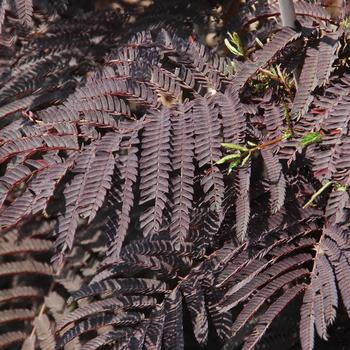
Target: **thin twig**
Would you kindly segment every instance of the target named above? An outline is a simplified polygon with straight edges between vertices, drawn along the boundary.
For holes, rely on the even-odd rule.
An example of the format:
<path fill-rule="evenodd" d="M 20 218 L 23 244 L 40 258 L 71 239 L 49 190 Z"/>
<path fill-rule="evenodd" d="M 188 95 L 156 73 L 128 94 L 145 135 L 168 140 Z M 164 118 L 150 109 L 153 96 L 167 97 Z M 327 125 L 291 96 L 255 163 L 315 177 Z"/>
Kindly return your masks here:
<path fill-rule="evenodd" d="M 279 76 L 274 74 L 267 70 L 262 68 L 259 68 L 258 70 L 259 72 L 264 74 L 273 80 L 281 84 L 289 95 L 291 94 L 291 91 L 286 81 Z"/>
<path fill-rule="evenodd" d="M 333 182 L 331 181 L 327 182 L 317 191 L 317 192 L 313 194 L 309 201 L 303 206 L 303 210 L 304 209 L 310 206 L 320 194 L 322 194 L 327 188 L 333 184 Z"/>

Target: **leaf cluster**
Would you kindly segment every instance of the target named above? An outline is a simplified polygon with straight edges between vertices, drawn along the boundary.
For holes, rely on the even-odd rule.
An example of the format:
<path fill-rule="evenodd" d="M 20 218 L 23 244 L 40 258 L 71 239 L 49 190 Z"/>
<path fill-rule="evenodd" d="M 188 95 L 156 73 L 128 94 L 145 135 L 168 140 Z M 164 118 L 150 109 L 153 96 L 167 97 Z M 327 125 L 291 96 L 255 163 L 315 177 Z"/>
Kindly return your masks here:
<path fill-rule="evenodd" d="M 184 39 L 158 27 L 138 32 L 126 39 L 122 33 L 128 31 L 129 19 L 112 11 L 93 12 L 53 21 L 43 15 L 33 32 L 17 36 L 15 45 L 4 51 L 4 60 L 10 69 L 3 69 L 0 81 L 0 349 L 209 349 L 218 348 L 321 349 L 334 347 L 339 335 L 345 343 L 350 313 L 349 196 L 350 156 L 350 71 L 344 60 L 349 51 L 350 38 L 340 19 L 331 17 L 325 8 L 314 2 L 297 1 L 295 5 L 300 31 L 281 27 L 278 4 L 249 0 L 239 11 L 242 31 L 230 37 L 233 54 L 241 58 L 221 56 L 191 37 Z M 290 84 L 297 66 L 300 72 L 297 84 Z M 270 77 L 256 89 L 263 76 Z M 234 60 L 235 72 L 228 70 Z"/>

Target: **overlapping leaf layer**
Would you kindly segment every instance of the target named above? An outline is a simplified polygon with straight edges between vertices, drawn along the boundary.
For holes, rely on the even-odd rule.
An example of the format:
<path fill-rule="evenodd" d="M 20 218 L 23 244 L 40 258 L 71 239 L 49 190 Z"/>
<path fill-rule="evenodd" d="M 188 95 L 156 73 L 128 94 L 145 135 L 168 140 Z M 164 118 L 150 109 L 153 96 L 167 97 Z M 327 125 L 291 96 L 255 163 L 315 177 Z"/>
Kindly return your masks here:
<path fill-rule="evenodd" d="M 54 25 L 46 30 L 51 34 L 24 43 L 16 60 L 11 61 L 11 72 L 2 71 L 0 90 L 0 276 L 0 348 L 47 349 L 189 349 L 218 347 L 251 349 L 263 346 L 270 348 L 312 349 L 332 341 L 334 333 L 349 325 L 350 303 L 349 208 L 350 102 L 349 35 L 345 21 L 331 18 L 322 6 L 302 1 L 295 3 L 301 30 L 280 27 L 277 3 L 261 6 L 259 1 L 248 1 L 241 15 L 242 25 L 260 24 L 243 38 L 248 54 L 239 60 L 219 56 L 192 38 L 184 40 L 165 30 L 140 31 L 125 43 L 117 32 L 125 25 L 121 16 L 107 12 L 80 18 L 81 24 L 66 21 L 63 31 Z M 32 19 L 29 1 L 17 1 L 19 16 L 27 26 Z M 87 22 L 90 28 L 78 40 L 66 46 L 64 36 L 75 36 Z M 228 165 L 218 160 L 234 152 L 239 162 L 228 171 Z M 300 74 L 296 87 L 291 80 L 298 70 Z M 43 54 L 39 58 L 30 53 L 34 48 Z M 263 49 L 255 44 L 256 36 L 264 43 Z"/>

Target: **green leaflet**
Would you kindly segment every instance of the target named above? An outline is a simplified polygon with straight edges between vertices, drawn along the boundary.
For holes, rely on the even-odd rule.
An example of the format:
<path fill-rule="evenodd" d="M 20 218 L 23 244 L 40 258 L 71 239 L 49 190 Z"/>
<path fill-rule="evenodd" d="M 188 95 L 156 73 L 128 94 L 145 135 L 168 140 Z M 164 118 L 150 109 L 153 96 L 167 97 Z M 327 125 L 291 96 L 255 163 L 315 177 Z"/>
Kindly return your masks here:
<path fill-rule="evenodd" d="M 245 57 L 245 50 L 239 37 L 237 33 L 235 32 L 231 33 L 228 33 L 230 41 L 226 38 L 224 39 L 224 43 L 231 53 L 238 57 Z"/>
<path fill-rule="evenodd" d="M 304 147 L 305 147 L 311 144 L 320 142 L 322 139 L 322 134 L 319 132 L 312 132 L 308 134 L 304 135 L 300 141 L 301 146 Z"/>
<path fill-rule="evenodd" d="M 228 143 L 221 143 L 221 146 L 225 148 L 237 150 L 243 152 L 247 152 L 250 150 L 247 148 L 236 144 Z"/>
<path fill-rule="evenodd" d="M 220 159 L 215 163 L 218 164 L 222 164 L 230 160 L 231 160 L 235 159 L 240 158 L 240 154 L 231 154 L 226 156 L 225 156 Z"/>

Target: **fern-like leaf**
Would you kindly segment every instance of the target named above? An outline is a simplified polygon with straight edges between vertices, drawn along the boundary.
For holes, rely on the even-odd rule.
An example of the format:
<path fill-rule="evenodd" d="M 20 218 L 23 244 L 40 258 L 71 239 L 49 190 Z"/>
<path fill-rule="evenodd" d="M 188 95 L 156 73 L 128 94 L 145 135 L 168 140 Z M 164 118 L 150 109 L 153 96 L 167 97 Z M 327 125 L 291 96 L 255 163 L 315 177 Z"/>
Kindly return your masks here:
<path fill-rule="evenodd" d="M 140 204 L 152 202 L 151 206 L 140 216 L 140 221 L 145 237 L 158 232 L 162 223 L 162 214 L 167 202 L 167 195 L 169 187 L 169 182 L 170 160 L 169 156 L 170 144 L 170 110 L 164 109 L 159 113 L 149 117 L 144 134 L 144 141 L 142 145 L 142 149 L 140 166 L 141 170 L 141 182 L 140 184 L 141 198 Z"/>

